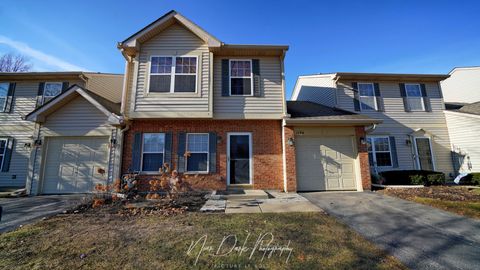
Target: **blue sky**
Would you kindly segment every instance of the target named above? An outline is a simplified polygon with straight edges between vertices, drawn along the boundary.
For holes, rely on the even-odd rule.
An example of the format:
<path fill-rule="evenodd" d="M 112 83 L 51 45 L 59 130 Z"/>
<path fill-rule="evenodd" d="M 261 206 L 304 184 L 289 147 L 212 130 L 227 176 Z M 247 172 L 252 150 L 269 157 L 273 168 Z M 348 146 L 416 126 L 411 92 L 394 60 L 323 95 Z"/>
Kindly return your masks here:
<path fill-rule="evenodd" d="M 226 43 L 286 44 L 291 46 L 286 58 L 287 99 L 298 75 L 341 71 L 362 72 L 437 73 L 446 73 L 456 66 L 480 66 L 480 1 L 329 1 L 262 1 L 258 0 L 228 1 L 203 1 L 199 0 L 183 1 L 95 1 L 85 0 L 80 2 L 66 1 L 16 1 L 4 0 L 0 3 L 0 53 L 19 52 L 28 56 L 37 71 L 82 70 L 123 73 L 124 61 L 115 44 L 122 40 L 169 11 L 175 9 Z"/>

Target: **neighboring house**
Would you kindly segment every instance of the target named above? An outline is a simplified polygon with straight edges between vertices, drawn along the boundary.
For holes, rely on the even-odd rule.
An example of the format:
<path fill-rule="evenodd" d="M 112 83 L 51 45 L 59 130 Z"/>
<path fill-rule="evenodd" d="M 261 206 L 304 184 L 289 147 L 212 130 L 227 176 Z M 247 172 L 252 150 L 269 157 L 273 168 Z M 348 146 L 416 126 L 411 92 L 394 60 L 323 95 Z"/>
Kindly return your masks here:
<path fill-rule="evenodd" d="M 457 173 L 480 172 L 480 140 L 478 139 L 480 132 L 480 102 L 476 102 L 471 104 L 465 105 L 458 109 L 445 110 L 445 114 L 449 133 L 453 152 L 454 153 L 453 160 L 455 172 Z"/>
<path fill-rule="evenodd" d="M 284 72 L 284 56 L 289 46 L 265 45 L 245 45 L 225 44 L 175 11 L 171 11 L 117 45 L 126 60 L 126 82 L 123 93 L 122 112 L 128 120 L 128 130 L 125 134 L 122 172 L 140 172 L 142 189 L 148 189 L 148 180 L 157 178 L 160 168 L 165 164 L 188 176 L 184 179 L 194 188 L 215 189 L 224 189 L 228 186 L 247 186 L 260 189 L 284 189 L 282 133 L 282 119 L 286 116 Z"/>
<path fill-rule="evenodd" d="M 67 190 L 65 180 L 50 178 L 48 184 L 38 186 L 45 174 L 55 170 L 61 171 L 65 175 L 70 165 L 51 163 L 49 159 L 55 157 L 61 159 L 65 158 L 67 150 L 57 145 L 58 149 L 54 151 L 52 145 L 57 141 L 57 136 L 82 136 L 86 134 L 81 132 L 82 125 L 86 122 L 95 125 L 94 111 L 88 106 L 81 106 L 79 99 L 70 99 L 72 90 L 80 88 L 75 85 L 90 89 L 96 93 L 92 95 L 111 100 L 112 103 L 119 103 L 121 99 L 121 91 L 123 79 L 123 75 L 81 72 L 29 72 L 25 73 L 0 73 L 0 102 L 3 109 L 0 113 L 0 159 L 1 163 L 0 182 L 0 187 L 21 188 L 27 187 L 28 192 L 32 186 L 32 194 L 41 193 L 53 193 L 76 192 L 74 188 Z M 43 114 L 32 118 L 32 113 L 44 112 L 47 107 L 51 113 L 53 108 L 59 109 L 55 114 L 49 115 Z M 83 174 L 86 179 L 92 175 L 83 168 L 81 172 L 77 169 L 71 169 L 72 174 Z M 45 121 L 50 123 L 56 120 L 56 126 L 51 126 L 48 132 L 38 133 L 46 129 Z M 48 156 L 42 155 L 42 150 L 46 151 L 47 146 L 51 146 Z M 77 150 L 72 148 L 67 151 L 73 155 Z M 65 140 L 73 138 L 64 137 Z M 44 165 L 48 163 L 50 167 Z M 112 136 L 109 132 L 108 137 Z"/>
<path fill-rule="evenodd" d="M 446 79 L 449 75 L 395 74 L 356 73 L 333 73 L 315 75 L 299 76 L 293 92 L 292 100 L 303 101 L 311 101 L 327 106 L 360 114 L 384 121 L 381 124 L 368 128 L 366 140 L 369 156 L 369 162 L 374 172 L 389 170 L 408 170 L 415 169 L 443 171 L 447 176 L 453 176 L 450 141 L 445 118 L 442 94 L 439 82 Z"/>
<path fill-rule="evenodd" d="M 445 103 L 462 104 L 462 105 L 466 104 L 480 101 L 480 66 L 475 67 L 459 67 L 455 68 L 449 73 L 450 77 L 442 81 L 441 84 L 442 89 Z"/>

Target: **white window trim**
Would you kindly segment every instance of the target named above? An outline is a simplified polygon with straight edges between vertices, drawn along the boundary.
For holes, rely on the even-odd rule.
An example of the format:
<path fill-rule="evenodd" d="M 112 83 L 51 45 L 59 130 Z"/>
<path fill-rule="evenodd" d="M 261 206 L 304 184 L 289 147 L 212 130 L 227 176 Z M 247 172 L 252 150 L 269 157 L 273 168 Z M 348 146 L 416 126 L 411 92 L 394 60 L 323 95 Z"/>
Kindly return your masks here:
<path fill-rule="evenodd" d="M 357 88 L 359 97 L 360 107 L 360 111 L 378 111 L 378 106 L 376 97 L 375 92 L 375 87 L 374 83 L 366 82 L 357 82 Z M 373 96 L 362 96 L 360 90 L 360 84 L 368 84 L 372 86 L 373 92 Z M 362 97 L 369 97 L 367 98 L 373 97 L 374 101 L 374 109 L 363 109 L 362 106 Z"/>
<path fill-rule="evenodd" d="M 4 138 L 0 138 L 0 141 L 4 141 L 5 142 L 5 146 L 3 152 L 4 153 L 0 153 L 0 156 L 2 156 L 2 162 L 0 164 L 0 170 L 4 168 L 3 167 L 5 159 L 5 155 L 8 145 L 8 139 Z"/>
<path fill-rule="evenodd" d="M 367 136 L 367 138 L 371 138 L 372 140 L 372 149 L 371 154 L 372 152 L 372 158 L 374 162 L 373 166 L 377 168 L 393 168 L 393 160 L 392 153 L 391 144 L 389 136 Z M 376 154 L 377 152 L 375 148 L 375 144 L 374 140 L 377 138 L 385 138 L 388 140 L 388 144 L 391 164 L 390 166 L 377 166 Z M 377 153 L 385 153 L 388 151 L 380 151 Z"/>
<path fill-rule="evenodd" d="M 252 59 L 229 59 L 229 96 L 254 96 L 254 92 L 253 73 L 253 66 Z M 234 78 L 250 78 L 251 80 L 251 93 L 246 95 L 245 94 L 241 95 L 237 94 L 232 94 L 231 87 L 231 79 Z M 231 65 L 232 61 L 242 61 L 247 62 L 247 60 L 250 64 L 250 76 L 232 76 L 231 73 Z"/>
<path fill-rule="evenodd" d="M 248 185 L 253 185 L 253 172 L 254 174 L 253 165 L 253 148 L 252 133 L 250 132 L 228 132 L 227 135 L 227 147 L 226 151 L 227 157 L 227 185 L 233 185 L 231 184 L 230 173 L 230 137 L 233 135 L 247 135 L 249 138 L 249 165 L 250 167 L 249 172 L 250 174 L 249 181 Z"/>
<path fill-rule="evenodd" d="M 407 102 L 409 102 L 410 111 L 425 111 L 425 106 L 423 100 L 424 97 L 422 95 L 421 85 L 418 83 L 406 83 L 405 86 L 405 94 L 407 98 Z M 410 97 L 408 96 L 407 85 L 417 85 L 419 89 L 420 93 L 420 96 L 417 97 L 417 96 Z M 421 102 L 422 109 L 420 110 L 414 110 L 410 105 L 410 98 L 420 98 Z"/>
<path fill-rule="evenodd" d="M 205 171 L 189 171 L 187 170 L 188 166 L 188 157 L 185 158 L 185 167 L 184 169 L 185 173 L 190 174 L 198 174 L 196 173 L 203 174 L 207 174 L 209 173 L 210 159 L 210 152 L 209 154 L 210 147 L 209 143 L 210 143 L 209 133 L 187 133 L 185 138 L 186 138 L 185 148 L 187 152 L 192 153 L 206 153 L 207 155 L 207 170 Z M 207 150 L 206 152 L 202 151 L 193 151 L 193 152 L 188 150 L 188 136 L 192 134 L 197 135 L 201 134 L 206 135 L 207 135 Z"/>
<path fill-rule="evenodd" d="M 433 171 L 436 171 L 435 161 L 433 149 L 432 145 L 432 141 L 431 137 L 413 136 L 413 143 L 415 154 L 415 160 L 416 166 L 418 170 L 422 170 L 420 163 L 418 150 L 417 145 L 417 139 L 428 139 L 430 148 L 432 163 Z"/>
<path fill-rule="evenodd" d="M 10 86 L 10 83 L 8 82 L 0 82 L 0 84 L 7 84 L 7 91 L 5 97 L 4 95 L 5 100 L 3 106 L 1 106 L 1 108 L 0 112 L 4 112 L 7 104 L 8 98 L 8 94 Z M 1 165 L 0 168 L 1 170 Z"/>
<path fill-rule="evenodd" d="M 148 68 L 148 84 L 146 88 L 146 94 L 170 94 L 183 95 L 196 94 L 198 93 L 199 67 L 199 55 L 151 55 L 149 59 Z M 196 62 L 195 85 L 195 92 L 174 92 L 175 83 L 176 61 L 176 57 L 189 57 L 196 58 Z M 150 83 L 152 75 L 170 75 L 171 79 L 170 86 L 170 92 L 150 92 Z M 170 73 L 151 73 L 152 57 L 167 57 L 172 58 L 172 65 Z M 185 74 L 184 73 L 178 75 L 193 75 L 193 73 Z"/>
<path fill-rule="evenodd" d="M 153 173 L 160 173 L 157 171 L 144 171 L 143 168 L 143 160 L 144 154 L 155 154 L 161 153 L 163 154 L 162 161 L 162 166 L 163 166 L 165 159 L 165 145 L 166 133 L 160 132 L 148 132 L 142 134 L 142 146 L 140 168 L 140 172 Z M 162 134 L 164 137 L 164 145 L 162 151 L 163 152 L 145 152 L 144 149 L 144 138 L 145 134 Z"/>

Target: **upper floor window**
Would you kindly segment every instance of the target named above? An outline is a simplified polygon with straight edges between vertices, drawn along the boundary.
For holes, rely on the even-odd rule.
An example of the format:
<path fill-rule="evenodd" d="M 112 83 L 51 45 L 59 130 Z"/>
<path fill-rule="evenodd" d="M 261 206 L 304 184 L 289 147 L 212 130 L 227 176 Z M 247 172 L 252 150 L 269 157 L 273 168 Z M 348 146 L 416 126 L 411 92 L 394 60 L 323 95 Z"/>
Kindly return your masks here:
<path fill-rule="evenodd" d="M 153 172 L 158 172 L 163 165 L 164 161 L 165 141 L 165 133 L 144 133 L 142 143 L 143 144 L 142 151 L 142 171 Z"/>
<path fill-rule="evenodd" d="M 166 56 L 152 56 L 151 58 L 149 92 L 171 93 L 180 92 L 196 92 L 197 78 L 197 56 L 184 56 L 180 57 Z"/>
<path fill-rule="evenodd" d="M 3 165 L 3 163 L 7 147 L 7 139 L 1 139 L 0 137 L 0 170 L 2 169 Z"/>
<path fill-rule="evenodd" d="M 235 95 L 246 96 L 251 96 L 253 87 L 252 70 L 252 60 L 230 60 L 230 95 L 235 96 Z"/>
<path fill-rule="evenodd" d="M 62 82 L 46 82 L 44 86 L 43 97 L 43 103 L 45 103 L 57 96 L 62 92 L 63 84 Z"/>
<path fill-rule="evenodd" d="M 8 95 L 9 83 L 0 83 L 0 112 L 3 112 L 5 109 L 7 101 Z"/>
<path fill-rule="evenodd" d="M 424 111 L 425 109 L 422 94 L 421 88 L 420 84 L 405 84 L 405 90 L 408 104 L 411 111 Z"/>
<path fill-rule="evenodd" d="M 367 146 L 369 158 L 370 165 L 377 167 L 388 167 L 392 166 L 392 160 L 389 137 L 367 137 Z"/>
<path fill-rule="evenodd" d="M 360 103 L 360 107 L 362 111 L 374 110 L 378 109 L 377 108 L 374 85 L 373 83 L 358 83 L 359 98 Z"/>
<path fill-rule="evenodd" d="M 187 145 L 186 150 L 187 148 L 188 155 L 186 159 L 186 171 L 191 172 L 208 172 L 209 162 L 209 133 L 188 133 L 186 139 L 187 137 Z"/>

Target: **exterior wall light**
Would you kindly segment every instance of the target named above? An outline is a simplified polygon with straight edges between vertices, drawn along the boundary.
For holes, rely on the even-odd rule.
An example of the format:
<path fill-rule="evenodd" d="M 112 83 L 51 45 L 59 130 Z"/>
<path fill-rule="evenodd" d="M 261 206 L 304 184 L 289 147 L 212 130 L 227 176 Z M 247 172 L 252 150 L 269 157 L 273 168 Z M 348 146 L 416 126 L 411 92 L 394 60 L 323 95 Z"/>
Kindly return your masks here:
<path fill-rule="evenodd" d="M 366 144 L 366 140 L 365 137 L 360 137 L 360 142 L 363 146 L 364 145 Z"/>
<path fill-rule="evenodd" d="M 295 142 L 293 138 L 289 138 L 287 141 L 287 144 L 290 146 L 294 146 Z"/>

